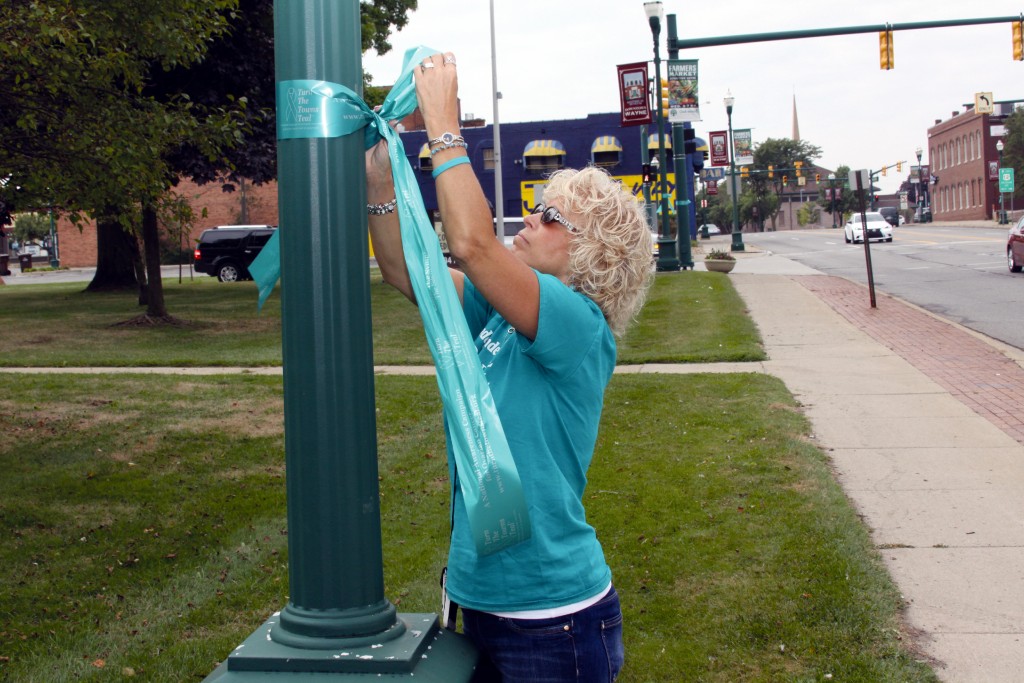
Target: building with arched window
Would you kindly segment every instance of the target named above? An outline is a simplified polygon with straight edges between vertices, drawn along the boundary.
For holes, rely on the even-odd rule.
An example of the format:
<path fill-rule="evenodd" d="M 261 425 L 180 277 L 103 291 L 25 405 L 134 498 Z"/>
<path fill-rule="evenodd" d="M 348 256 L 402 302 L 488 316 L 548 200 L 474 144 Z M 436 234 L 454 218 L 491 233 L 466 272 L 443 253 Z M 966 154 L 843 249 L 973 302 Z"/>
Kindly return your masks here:
<path fill-rule="evenodd" d="M 998 175 L 999 156 L 995 144 L 1005 135 L 1004 122 L 1021 100 L 995 102 L 993 114 L 978 114 L 972 105 L 966 105 L 964 112 L 954 111 L 948 120 L 935 120 L 935 125 L 928 129 L 928 144 L 933 219 L 939 221 L 962 220 L 996 220 L 999 208 Z"/>

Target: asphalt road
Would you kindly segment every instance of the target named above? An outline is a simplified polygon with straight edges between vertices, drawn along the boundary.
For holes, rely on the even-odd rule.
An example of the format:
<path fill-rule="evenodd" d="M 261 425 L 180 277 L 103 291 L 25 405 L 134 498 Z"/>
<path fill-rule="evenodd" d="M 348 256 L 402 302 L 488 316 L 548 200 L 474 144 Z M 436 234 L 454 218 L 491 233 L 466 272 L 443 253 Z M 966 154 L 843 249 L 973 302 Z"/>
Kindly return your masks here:
<path fill-rule="evenodd" d="M 1009 273 L 1005 255 L 1007 232 L 1005 228 L 951 227 L 928 225 L 905 225 L 894 229 L 893 243 L 871 242 L 870 247 L 873 277 L 876 290 L 896 296 L 959 324 L 1024 350 L 1024 274 Z M 823 272 L 868 284 L 864 245 L 847 245 L 841 228 L 743 234 L 745 243 L 776 253 Z"/>

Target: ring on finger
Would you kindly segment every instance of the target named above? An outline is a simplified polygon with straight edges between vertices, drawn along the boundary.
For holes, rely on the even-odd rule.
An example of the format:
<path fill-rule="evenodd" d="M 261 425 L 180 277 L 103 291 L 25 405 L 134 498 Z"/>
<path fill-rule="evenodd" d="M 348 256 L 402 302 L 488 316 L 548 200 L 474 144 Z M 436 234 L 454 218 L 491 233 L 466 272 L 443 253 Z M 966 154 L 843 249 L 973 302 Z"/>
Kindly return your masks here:
<path fill-rule="evenodd" d="M 424 61 L 421 66 L 424 71 L 428 69 L 435 68 L 435 64 L 431 61 Z"/>
<path fill-rule="evenodd" d="M 444 64 L 449 64 L 454 66 L 456 65 L 456 61 L 454 57 L 455 56 L 446 56 L 444 59 Z"/>

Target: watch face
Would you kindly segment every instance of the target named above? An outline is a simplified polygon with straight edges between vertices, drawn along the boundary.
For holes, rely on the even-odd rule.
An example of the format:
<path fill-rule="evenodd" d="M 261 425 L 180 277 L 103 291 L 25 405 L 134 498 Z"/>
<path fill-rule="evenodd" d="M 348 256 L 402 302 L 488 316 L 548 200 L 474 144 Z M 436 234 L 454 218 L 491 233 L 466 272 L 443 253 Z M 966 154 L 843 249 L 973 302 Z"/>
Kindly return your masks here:
<path fill-rule="evenodd" d="M 443 144 L 451 144 L 454 140 L 454 136 L 451 132 L 446 132 L 441 135 L 441 140 Z"/>

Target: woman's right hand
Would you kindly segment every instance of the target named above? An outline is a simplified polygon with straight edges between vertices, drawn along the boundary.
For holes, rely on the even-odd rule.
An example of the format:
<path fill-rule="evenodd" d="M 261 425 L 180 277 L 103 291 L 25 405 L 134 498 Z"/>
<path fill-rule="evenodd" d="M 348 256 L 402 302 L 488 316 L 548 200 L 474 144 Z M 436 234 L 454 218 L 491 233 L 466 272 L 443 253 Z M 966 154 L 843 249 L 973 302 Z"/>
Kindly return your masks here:
<path fill-rule="evenodd" d="M 456 130 L 459 123 L 458 106 L 458 78 L 454 55 L 448 52 L 443 54 L 435 54 L 423 60 L 420 66 L 414 70 L 414 77 L 418 104 L 429 134 L 436 134 L 445 130 Z M 422 66 L 428 62 L 433 65 L 425 69 Z"/>

